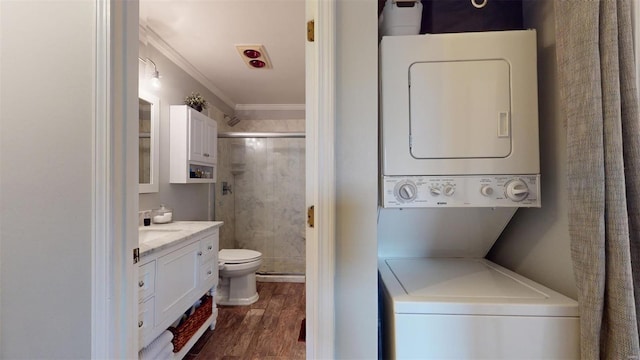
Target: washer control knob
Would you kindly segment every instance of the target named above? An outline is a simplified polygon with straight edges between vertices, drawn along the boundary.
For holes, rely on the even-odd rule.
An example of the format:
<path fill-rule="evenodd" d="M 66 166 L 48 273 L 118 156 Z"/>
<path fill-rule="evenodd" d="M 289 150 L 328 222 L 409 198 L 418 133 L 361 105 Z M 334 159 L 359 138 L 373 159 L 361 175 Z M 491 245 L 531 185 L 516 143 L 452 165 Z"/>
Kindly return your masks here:
<path fill-rule="evenodd" d="M 450 196 L 454 195 L 455 191 L 455 187 L 451 185 L 445 185 L 445 188 L 444 186 L 443 191 L 446 196 Z"/>
<path fill-rule="evenodd" d="M 515 179 L 510 181 L 506 184 L 505 193 L 506 196 L 513 201 L 518 202 L 522 201 L 527 198 L 529 194 L 529 190 L 527 184 L 523 181 L 519 179 Z"/>
<path fill-rule="evenodd" d="M 483 185 L 480 190 L 480 191 L 482 195 L 487 197 L 492 195 L 494 191 L 494 189 L 489 185 Z"/>
<path fill-rule="evenodd" d="M 432 196 L 437 196 L 441 194 L 442 192 L 442 191 L 439 186 L 433 186 L 430 188 L 430 192 Z"/>
<path fill-rule="evenodd" d="M 403 203 L 410 202 L 416 199 L 418 194 L 418 190 L 416 185 L 413 181 L 409 180 L 404 180 L 397 183 L 394 188 L 393 192 L 395 197 L 399 202 Z"/>
<path fill-rule="evenodd" d="M 405 201 L 410 201 L 416 198 L 417 190 L 415 184 L 406 182 L 408 183 L 403 183 L 398 189 L 397 193 L 400 198 Z"/>

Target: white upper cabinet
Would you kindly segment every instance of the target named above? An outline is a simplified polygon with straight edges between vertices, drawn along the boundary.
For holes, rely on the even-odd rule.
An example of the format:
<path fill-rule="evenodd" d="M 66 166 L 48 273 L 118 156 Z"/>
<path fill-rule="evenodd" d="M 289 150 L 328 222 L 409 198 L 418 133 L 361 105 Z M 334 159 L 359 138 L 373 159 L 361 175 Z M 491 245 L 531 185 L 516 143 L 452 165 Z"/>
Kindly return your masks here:
<path fill-rule="evenodd" d="M 170 183 L 210 183 L 215 182 L 216 176 L 217 148 L 217 125 L 216 121 L 185 105 L 172 105 L 170 115 Z"/>
<path fill-rule="evenodd" d="M 217 122 L 192 109 L 188 110 L 194 113 L 189 116 L 190 137 L 189 146 L 189 160 L 216 165 L 217 134 Z"/>

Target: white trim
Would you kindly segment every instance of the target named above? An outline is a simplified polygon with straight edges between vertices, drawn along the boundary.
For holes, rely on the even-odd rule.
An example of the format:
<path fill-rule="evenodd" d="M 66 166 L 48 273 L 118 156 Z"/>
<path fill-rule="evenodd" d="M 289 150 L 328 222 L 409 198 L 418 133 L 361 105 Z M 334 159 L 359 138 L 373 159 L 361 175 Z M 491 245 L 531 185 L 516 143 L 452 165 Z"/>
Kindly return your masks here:
<path fill-rule="evenodd" d="M 235 108 L 236 104 L 234 101 L 225 94 L 206 77 L 156 33 L 150 28 L 140 26 L 141 30 L 145 32 L 146 38 L 149 44 L 150 44 L 179 67 L 208 89 L 222 101 L 231 108 Z"/>
<path fill-rule="evenodd" d="M 307 20 L 315 19 L 315 43 L 306 45 L 306 70 L 307 166 L 307 206 L 315 205 L 315 230 L 307 228 L 306 290 L 307 294 L 306 317 L 307 347 L 305 356 L 309 359 L 334 359 L 335 347 L 335 320 L 334 287 L 335 265 L 335 158 L 334 154 L 335 138 L 334 130 L 335 122 L 335 1 L 306 0 Z"/>
<path fill-rule="evenodd" d="M 335 319 L 334 300 L 335 256 L 335 182 L 336 184 L 334 151 L 335 145 L 335 42 L 335 1 L 320 1 L 316 23 L 316 38 L 318 42 L 319 77 L 318 90 L 318 149 L 319 157 L 318 190 L 320 198 L 318 216 L 318 237 L 320 241 L 320 251 L 318 259 L 320 273 L 319 284 L 319 318 L 325 320 L 318 327 L 318 334 L 316 342 L 319 347 L 315 354 L 320 358 L 334 358 L 335 346 L 334 334 Z"/>
<path fill-rule="evenodd" d="M 640 97 L 640 5 L 637 0 L 631 1 L 632 13 L 633 41 L 634 45 L 634 50 L 636 69 L 636 86 L 639 99 Z"/>
<path fill-rule="evenodd" d="M 256 280 L 259 282 L 284 282 L 301 283 L 305 283 L 305 275 L 289 275 L 267 274 L 256 274 Z"/>
<path fill-rule="evenodd" d="M 147 33 L 147 26 L 145 22 L 141 19 L 139 21 L 139 41 L 146 46 L 148 44 Z"/>
<path fill-rule="evenodd" d="M 94 109 L 93 126 L 93 164 L 92 187 L 93 201 L 92 219 L 92 296 L 91 319 L 92 336 L 91 357 L 95 359 L 108 358 L 110 354 L 109 343 L 109 335 L 112 330 L 105 324 L 110 324 L 109 317 L 111 313 L 109 307 L 108 296 L 110 292 L 108 287 L 110 270 L 109 217 L 109 204 L 110 190 L 108 185 L 110 156 L 109 146 L 110 134 L 109 122 L 110 114 L 109 108 L 110 98 L 109 73 L 110 41 L 110 23 L 109 0 L 96 0 L 95 57 Z"/>
<path fill-rule="evenodd" d="M 135 215 L 138 197 L 137 186 L 137 156 L 127 156 L 132 153 L 137 154 L 137 122 L 127 121 L 137 117 L 138 34 L 130 29 L 138 29 L 138 0 L 95 0 L 96 10 L 94 94 L 95 98 L 93 126 L 93 153 L 92 244 L 91 355 L 95 359 L 137 358 L 138 333 L 137 328 L 137 280 L 138 268 L 132 263 L 132 251 L 137 245 L 137 219 Z"/>
<path fill-rule="evenodd" d="M 236 104 L 235 109 L 237 111 L 305 111 L 305 104 Z"/>

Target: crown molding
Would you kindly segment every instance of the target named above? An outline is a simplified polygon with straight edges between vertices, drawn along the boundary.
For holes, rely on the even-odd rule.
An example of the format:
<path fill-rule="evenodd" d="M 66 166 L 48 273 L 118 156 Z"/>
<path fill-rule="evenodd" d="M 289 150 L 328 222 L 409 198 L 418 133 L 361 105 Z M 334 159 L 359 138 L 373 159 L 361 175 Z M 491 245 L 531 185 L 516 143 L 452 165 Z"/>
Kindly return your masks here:
<path fill-rule="evenodd" d="M 143 19 L 139 19 L 139 41 L 145 45 L 147 45 L 148 42 L 147 37 L 148 39 L 147 28 L 146 22 Z"/>
<path fill-rule="evenodd" d="M 305 104 L 235 104 L 235 111 L 305 111 Z"/>
<path fill-rule="evenodd" d="M 204 86 L 228 106 L 233 109 L 237 108 L 235 102 L 232 100 L 210 81 L 195 67 L 174 49 L 152 29 L 141 24 L 139 29 L 140 33 L 145 35 L 147 42 L 157 49 L 162 54 Z"/>

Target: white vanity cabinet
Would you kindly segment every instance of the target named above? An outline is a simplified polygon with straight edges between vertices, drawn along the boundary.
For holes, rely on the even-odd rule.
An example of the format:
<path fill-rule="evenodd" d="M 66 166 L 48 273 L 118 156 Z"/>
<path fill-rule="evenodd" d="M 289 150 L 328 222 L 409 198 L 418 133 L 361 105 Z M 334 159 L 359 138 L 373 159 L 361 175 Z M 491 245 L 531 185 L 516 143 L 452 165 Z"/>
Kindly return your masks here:
<path fill-rule="evenodd" d="M 170 110 L 170 183 L 210 183 L 215 182 L 216 176 L 217 152 L 217 122 L 201 113 L 185 105 L 171 105 Z"/>
<path fill-rule="evenodd" d="M 216 226 L 165 244 L 160 247 L 151 249 L 147 254 L 143 253 L 140 266 L 138 283 L 139 291 L 139 314 L 138 323 L 139 329 L 140 349 L 147 346 L 186 312 L 199 298 L 215 289 L 218 279 L 219 228 Z M 176 358 L 181 358 L 208 326 L 215 323 L 215 300 L 213 304 L 214 309 L 213 314 L 201 327 L 201 331 L 196 332 L 193 338 L 183 348 Z"/>
<path fill-rule="evenodd" d="M 138 291 L 138 299 L 139 303 L 138 316 L 138 327 L 140 347 L 145 347 L 153 340 L 152 333 L 154 323 L 155 301 L 155 259 L 144 264 L 139 268 Z"/>

